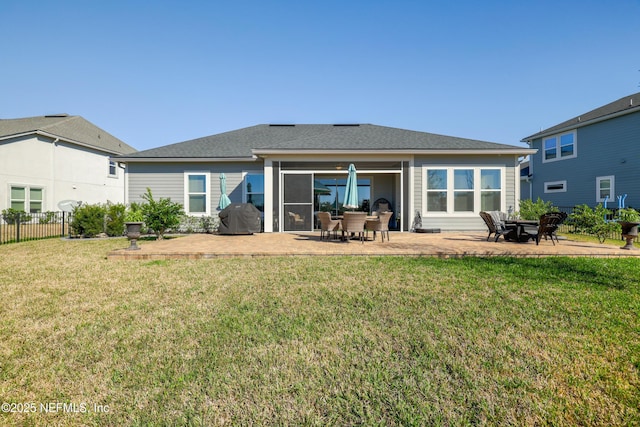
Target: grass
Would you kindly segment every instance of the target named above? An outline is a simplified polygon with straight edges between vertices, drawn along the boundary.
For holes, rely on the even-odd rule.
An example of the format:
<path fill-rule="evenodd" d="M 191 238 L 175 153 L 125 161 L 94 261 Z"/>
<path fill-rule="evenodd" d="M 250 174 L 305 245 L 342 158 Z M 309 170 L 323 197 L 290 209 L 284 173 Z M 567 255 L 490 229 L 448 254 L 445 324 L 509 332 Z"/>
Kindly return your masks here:
<path fill-rule="evenodd" d="M 73 241 L 49 240 L 0 246 L 0 400 L 16 411 L 34 402 L 36 413 L 0 412 L 0 425 L 507 425 L 640 425 L 640 290 L 637 259 L 546 258 L 542 259 L 487 258 L 449 259 L 374 257 L 239 258 L 192 261 L 107 261 L 106 252 L 123 246 L 123 240 Z M 42 411 L 56 403 L 74 405 L 52 412 Z"/>

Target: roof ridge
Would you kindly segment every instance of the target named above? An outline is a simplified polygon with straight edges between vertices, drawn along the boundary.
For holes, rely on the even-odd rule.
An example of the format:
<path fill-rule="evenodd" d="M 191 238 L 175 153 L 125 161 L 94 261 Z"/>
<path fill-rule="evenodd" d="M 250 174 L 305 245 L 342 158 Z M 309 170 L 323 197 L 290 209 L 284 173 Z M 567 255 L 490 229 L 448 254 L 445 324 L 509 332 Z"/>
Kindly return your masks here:
<path fill-rule="evenodd" d="M 64 123 L 73 119 L 77 119 L 81 116 L 73 115 L 60 116 L 56 115 L 44 115 L 46 116 L 41 116 L 39 117 L 48 118 L 54 118 L 59 119 L 61 120 L 53 121 L 50 123 L 48 123 L 40 128 L 42 130 Z"/>

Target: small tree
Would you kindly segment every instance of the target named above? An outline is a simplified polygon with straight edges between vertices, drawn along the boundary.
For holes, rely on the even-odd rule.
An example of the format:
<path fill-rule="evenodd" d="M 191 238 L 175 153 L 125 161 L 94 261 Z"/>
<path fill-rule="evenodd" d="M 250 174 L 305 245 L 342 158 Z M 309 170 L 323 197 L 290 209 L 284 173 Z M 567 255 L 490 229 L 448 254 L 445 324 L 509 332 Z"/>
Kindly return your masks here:
<path fill-rule="evenodd" d="M 592 210 L 588 205 L 584 204 L 575 207 L 573 212 L 569 216 L 569 220 L 574 226 L 576 231 L 596 235 L 600 243 L 603 243 L 607 237 L 620 232 L 620 225 L 614 221 L 607 221 L 606 218 L 610 215 L 610 211 L 599 204 Z"/>
<path fill-rule="evenodd" d="M 145 225 L 152 230 L 156 235 L 158 240 L 162 240 L 166 231 L 179 225 L 184 212 L 182 205 L 171 201 L 170 198 L 161 198 L 157 201 L 154 199 L 150 188 L 147 188 L 147 192 L 141 196 L 147 202 L 142 205 L 142 209 Z"/>
<path fill-rule="evenodd" d="M 539 220 L 540 216 L 546 213 L 553 212 L 559 210 L 553 206 L 551 201 L 544 202 L 539 196 L 536 203 L 528 199 L 520 201 L 520 210 L 518 214 L 521 219 L 528 220 Z"/>

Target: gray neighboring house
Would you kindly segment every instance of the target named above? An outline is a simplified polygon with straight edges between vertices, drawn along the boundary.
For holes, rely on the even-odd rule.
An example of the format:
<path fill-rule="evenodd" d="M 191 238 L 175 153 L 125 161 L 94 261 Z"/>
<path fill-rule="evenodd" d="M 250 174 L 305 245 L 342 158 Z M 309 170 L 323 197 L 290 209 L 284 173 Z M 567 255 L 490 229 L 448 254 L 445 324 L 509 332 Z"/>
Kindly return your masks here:
<path fill-rule="evenodd" d="M 532 148 L 537 150 L 537 154 L 531 156 L 528 175 L 523 181 L 522 186 L 529 186 L 530 197 L 535 201 L 539 197 L 544 200 L 553 202 L 554 206 L 569 207 L 582 204 L 594 206 L 605 201 L 608 195 L 608 207 L 618 207 L 617 197 L 627 194 L 625 205 L 640 208 L 640 92 L 622 98 L 522 139 Z"/>
<path fill-rule="evenodd" d="M 123 167 L 110 159 L 110 156 L 133 153 L 135 149 L 112 135 L 81 117 L 64 114 L 12 119 L 0 119 L 0 210 L 11 208 L 33 213 L 59 210 L 58 203 L 64 200 L 82 201 L 87 203 L 124 202 L 125 178 Z"/>
<path fill-rule="evenodd" d="M 517 211 L 520 198 L 520 174 L 518 158 L 535 152 L 527 148 L 367 124 L 324 124 L 288 125 L 263 124 L 117 157 L 113 159 L 127 164 L 127 202 L 141 201 L 141 196 L 149 186 L 155 197 L 166 197 L 183 204 L 188 215 L 213 216 L 219 212 L 220 174 L 225 173 L 227 194 L 233 203 L 254 203 L 262 213 L 265 232 L 312 231 L 318 228 L 316 213 L 321 210 L 341 214 L 348 166 L 354 163 L 358 176 L 360 210 L 373 211 L 380 202 L 388 201 L 394 213 L 391 225 L 402 232 L 410 230 L 416 211 L 422 215 L 423 226 L 452 230 L 478 230 L 486 228 L 478 214 L 482 210 Z"/>

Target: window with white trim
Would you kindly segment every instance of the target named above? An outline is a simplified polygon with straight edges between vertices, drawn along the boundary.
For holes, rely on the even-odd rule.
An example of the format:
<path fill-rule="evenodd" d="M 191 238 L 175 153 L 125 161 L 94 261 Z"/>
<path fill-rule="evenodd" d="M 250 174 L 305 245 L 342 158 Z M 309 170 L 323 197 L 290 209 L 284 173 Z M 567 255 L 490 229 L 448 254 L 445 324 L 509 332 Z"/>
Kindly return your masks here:
<path fill-rule="evenodd" d="M 615 176 L 606 176 L 596 177 L 596 202 L 604 202 L 608 195 L 608 200 L 612 200 L 614 198 L 615 190 Z"/>
<path fill-rule="evenodd" d="M 567 190 L 567 182 L 568 181 L 564 180 L 563 181 L 545 182 L 544 185 L 544 192 L 547 193 L 551 193 L 566 192 Z"/>
<path fill-rule="evenodd" d="M 504 200 L 504 169 L 487 167 L 426 167 L 424 171 L 425 181 L 425 198 L 423 211 L 429 214 L 443 213 L 466 214 L 476 214 L 480 211 L 503 210 Z"/>
<path fill-rule="evenodd" d="M 264 212 L 264 174 L 260 173 L 247 173 L 244 178 L 244 202 L 253 204 L 259 211 Z"/>
<path fill-rule="evenodd" d="M 29 213 L 38 213 L 42 212 L 43 204 L 43 189 L 41 188 L 24 186 L 10 186 L 10 206 L 12 209 Z"/>
<path fill-rule="evenodd" d="M 185 204 L 184 208 L 186 213 L 190 215 L 210 215 L 210 174 L 207 172 L 187 172 L 185 175 Z"/>
<path fill-rule="evenodd" d="M 567 159 L 573 158 L 577 157 L 577 149 L 576 132 L 571 132 L 543 138 L 543 157 L 542 159 L 543 163 Z"/>
<path fill-rule="evenodd" d="M 109 166 L 108 175 L 111 177 L 117 177 L 117 165 L 115 161 L 109 160 Z"/>

